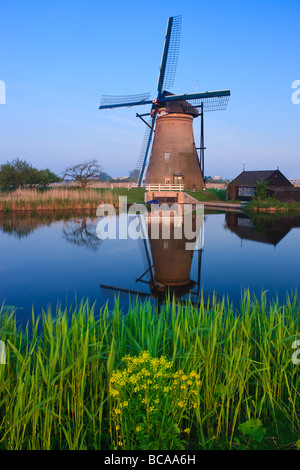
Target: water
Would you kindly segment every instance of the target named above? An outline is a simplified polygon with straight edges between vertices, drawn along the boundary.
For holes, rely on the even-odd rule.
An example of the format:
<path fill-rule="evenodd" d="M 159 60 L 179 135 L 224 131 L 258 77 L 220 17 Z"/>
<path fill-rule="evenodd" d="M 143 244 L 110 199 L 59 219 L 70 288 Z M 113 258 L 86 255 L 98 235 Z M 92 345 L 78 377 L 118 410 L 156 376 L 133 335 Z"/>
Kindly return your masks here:
<path fill-rule="evenodd" d="M 272 216 L 250 219 L 243 214 L 231 212 L 205 213 L 204 224 L 204 244 L 202 250 L 187 253 L 180 240 L 172 240 L 146 244 L 141 240 L 99 240 L 96 234 L 96 227 L 99 220 L 93 213 L 82 212 L 66 213 L 0 214 L 0 302 L 17 307 L 18 318 L 23 321 L 30 319 L 32 306 L 37 314 L 51 306 L 53 312 L 60 303 L 62 307 L 74 305 L 75 299 L 88 299 L 100 306 L 106 303 L 112 308 L 115 295 L 119 297 L 120 305 L 127 308 L 129 300 L 129 291 L 134 299 L 138 291 L 141 298 L 151 299 L 153 304 L 164 301 L 164 283 L 173 282 L 172 291 L 183 301 L 191 291 L 192 300 L 197 298 L 197 293 L 202 290 L 207 296 L 213 293 L 221 297 L 225 295 L 238 305 L 243 289 L 248 288 L 258 297 L 265 290 L 270 300 L 277 296 L 281 302 L 285 301 L 287 293 L 300 288 L 300 216 L 277 218 Z M 149 266 L 148 257 L 152 260 Z"/>

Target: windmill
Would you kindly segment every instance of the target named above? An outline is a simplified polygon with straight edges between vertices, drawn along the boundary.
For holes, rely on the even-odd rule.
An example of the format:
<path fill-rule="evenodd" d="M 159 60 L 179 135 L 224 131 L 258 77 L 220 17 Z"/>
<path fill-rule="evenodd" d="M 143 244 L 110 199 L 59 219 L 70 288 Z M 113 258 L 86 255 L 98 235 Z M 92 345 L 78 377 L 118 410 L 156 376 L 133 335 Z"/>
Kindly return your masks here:
<path fill-rule="evenodd" d="M 157 97 L 153 100 L 149 99 L 151 94 L 147 93 L 137 95 L 121 96 L 103 95 L 99 109 L 111 109 L 115 108 L 151 105 L 150 113 L 136 114 L 147 126 L 141 151 L 133 175 L 138 185 L 142 187 L 146 168 L 148 163 L 146 180 L 147 184 L 184 184 L 186 188 L 200 189 L 204 187 L 203 177 L 204 173 L 204 145 L 203 114 L 207 111 L 226 109 L 230 94 L 230 90 L 198 92 L 175 95 L 165 90 L 173 86 L 177 64 L 179 50 L 182 16 L 175 16 L 168 19 L 167 27 L 157 86 Z M 201 115 L 200 157 L 194 144 L 193 125 L 193 119 Z M 144 118 L 148 117 L 148 121 Z"/>

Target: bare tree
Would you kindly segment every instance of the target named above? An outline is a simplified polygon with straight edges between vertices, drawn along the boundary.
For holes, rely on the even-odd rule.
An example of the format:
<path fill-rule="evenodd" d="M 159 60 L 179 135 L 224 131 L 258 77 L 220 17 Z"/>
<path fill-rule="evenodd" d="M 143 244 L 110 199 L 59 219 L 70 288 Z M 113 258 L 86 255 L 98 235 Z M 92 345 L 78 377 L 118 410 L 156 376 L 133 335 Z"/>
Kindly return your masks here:
<path fill-rule="evenodd" d="M 99 178 L 102 171 L 102 167 L 98 163 L 96 159 L 92 159 L 92 160 L 74 165 L 65 169 L 63 176 L 64 178 L 68 177 L 79 184 L 83 190 L 86 190 L 87 185 L 91 184 L 95 178 Z"/>

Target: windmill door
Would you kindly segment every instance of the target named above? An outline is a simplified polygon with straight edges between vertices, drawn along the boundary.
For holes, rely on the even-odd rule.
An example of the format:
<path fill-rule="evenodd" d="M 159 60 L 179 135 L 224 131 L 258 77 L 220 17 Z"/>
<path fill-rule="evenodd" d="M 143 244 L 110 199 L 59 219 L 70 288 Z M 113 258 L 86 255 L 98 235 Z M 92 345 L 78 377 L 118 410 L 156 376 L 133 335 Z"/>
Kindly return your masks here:
<path fill-rule="evenodd" d="M 178 185 L 183 183 L 183 175 L 180 173 L 174 173 L 173 175 L 174 185 Z"/>

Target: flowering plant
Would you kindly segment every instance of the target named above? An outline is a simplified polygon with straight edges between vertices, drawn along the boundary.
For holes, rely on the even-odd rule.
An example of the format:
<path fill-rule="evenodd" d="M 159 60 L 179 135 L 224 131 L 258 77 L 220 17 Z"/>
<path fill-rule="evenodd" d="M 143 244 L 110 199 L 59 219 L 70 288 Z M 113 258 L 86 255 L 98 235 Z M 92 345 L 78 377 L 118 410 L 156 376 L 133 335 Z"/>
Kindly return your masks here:
<path fill-rule="evenodd" d="M 188 424 L 191 420 L 193 412 L 199 405 L 199 389 L 201 385 L 199 376 L 195 370 L 186 375 L 182 370 L 174 372 L 174 363 L 163 356 L 159 358 L 152 358 L 148 351 L 143 351 L 136 357 L 126 356 L 122 359 L 125 364 L 125 368 L 113 371 L 109 384 L 110 408 L 110 430 L 115 449 L 183 449 L 190 431 Z"/>

